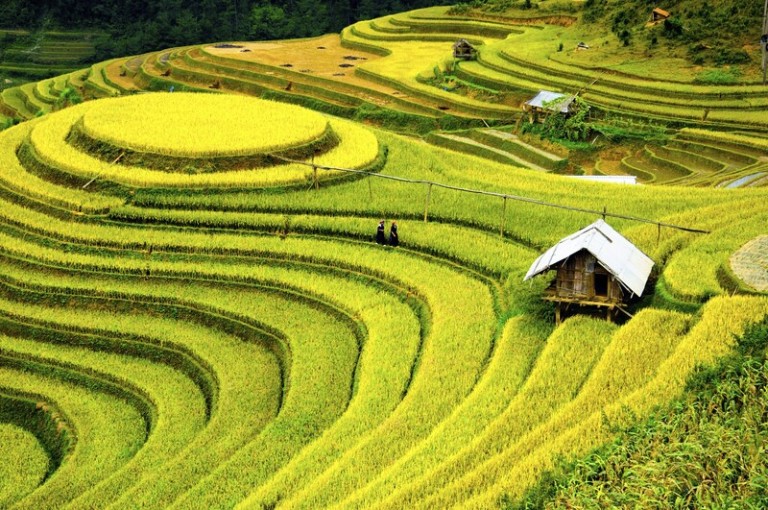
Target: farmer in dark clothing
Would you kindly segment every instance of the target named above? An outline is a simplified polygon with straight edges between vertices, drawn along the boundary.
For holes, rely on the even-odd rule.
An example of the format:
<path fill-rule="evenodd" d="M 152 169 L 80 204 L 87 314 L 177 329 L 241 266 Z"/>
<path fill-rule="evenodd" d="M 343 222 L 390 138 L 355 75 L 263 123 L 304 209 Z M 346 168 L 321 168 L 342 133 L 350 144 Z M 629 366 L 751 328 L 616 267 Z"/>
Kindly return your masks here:
<path fill-rule="evenodd" d="M 399 239 L 397 229 L 397 225 L 395 221 L 393 221 L 391 225 L 389 239 L 389 245 L 395 247 L 399 245 Z"/>
<path fill-rule="evenodd" d="M 385 221 L 381 220 L 378 225 L 376 233 L 376 242 L 381 245 L 385 245 L 386 243 L 385 230 Z"/>

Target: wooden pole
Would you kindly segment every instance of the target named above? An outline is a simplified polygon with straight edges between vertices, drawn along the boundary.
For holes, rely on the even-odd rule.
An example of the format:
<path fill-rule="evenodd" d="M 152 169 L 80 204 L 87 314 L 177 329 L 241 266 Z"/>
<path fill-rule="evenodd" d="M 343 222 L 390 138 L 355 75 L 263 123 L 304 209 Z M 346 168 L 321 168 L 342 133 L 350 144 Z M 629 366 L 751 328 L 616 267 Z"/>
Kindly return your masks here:
<path fill-rule="evenodd" d="M 431 198 L 432 183 L 428 183 L 427 195 L 426 196 L 424 215 L 424 222 L 426 223 L 428 220 L 428 211 Z"/>
<path fill-rule="evenodd" d="M 506 217 L 506 213 L 507 201 L 506 197 L 502 197 L 503 199 L 501 218 L 500 227 L 500 235 L 503 239 L 504 235 Z"/>
<path fill-rule="evenodd" d="M 763 41 L 763 36 L 768 35 L 768 0 L 766 0 L 764 7 L 763 28 L 761 38 L 762 59 L 763 81 L 763 85 L 766 85 L 766 77 L 768 70 L 768 41 Z"/>
<path fill-rule="evenodd" d="M 315 156 L 313 152 L 312 158 L 313 176 L 315 189 L 319 189 L 318 172 L 318 168 L 314 164 L 314 162 Z"/>

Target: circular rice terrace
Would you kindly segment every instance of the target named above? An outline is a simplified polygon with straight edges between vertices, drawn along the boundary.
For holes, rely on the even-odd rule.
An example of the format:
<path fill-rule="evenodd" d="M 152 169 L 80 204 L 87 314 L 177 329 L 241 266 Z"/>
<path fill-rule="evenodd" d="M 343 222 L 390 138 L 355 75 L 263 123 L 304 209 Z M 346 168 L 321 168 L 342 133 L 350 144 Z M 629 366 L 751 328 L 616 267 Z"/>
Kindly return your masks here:
<path fill-rule="evenodd" d="M 171 94 L 145 94 L 85 103 L 51 115 L 32 126 L 21 150 L 25 164 L 65 182 L 83 185 L 95 179 L 130 187 L 257 187 L 301 183 L 311 179 L 339 177 L 337 173 L 327 172 L 315 177 L 308 165 L 301 165 L 298 161 L 312 162 L 319 166 L 374 170 L 383 164 L 384 156 L 376 138 L 371 132 L 351 122 L 329 118 L 301 107 L 248 97 L 212 94 L 175 93 Z"/>

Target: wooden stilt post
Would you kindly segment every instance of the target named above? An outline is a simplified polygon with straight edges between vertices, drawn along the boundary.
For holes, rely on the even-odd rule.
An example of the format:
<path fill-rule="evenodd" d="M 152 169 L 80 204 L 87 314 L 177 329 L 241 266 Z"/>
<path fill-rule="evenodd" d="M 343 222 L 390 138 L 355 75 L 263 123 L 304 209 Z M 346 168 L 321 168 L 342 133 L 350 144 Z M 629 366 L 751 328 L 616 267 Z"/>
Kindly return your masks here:
<path fill-rule="evenodd" d="M 373 200 L 372 187 L 371 181 L 371 177 L 368 177 L 367 179 L 368 183 L 369 195 L 369 199 L 372 203 Z"/>
<path fill-rule="evenodd" d="M 426 223 L 428 220 L 428 211 L 431 198 L 432 183 L 430 182 L 428 185 L 427 193 L 426 197 L 424 215 L 424 222 Z"/>
<path fill-rule="evenodd" d="M 661 225 L 659 222 L 657 225 L 658 230 L 657 231 L 657 245 L 660 241 L 661 233 Z"/>
<path fill-rule="evenodd" d="M 560 326 L 561 322 L 561 304 L 559 301 L 556 305 L 555 311 L 556 325 Z"/>
<path fill-rule="evenodd" d="M 317 166 L 314 165 L 314 162 L 315 156 L 313 152 L 312 157 L 313 177 L 314 181 L 314 185 L 315 189 L 319 189 L 318 170 Z"/>
<path fill-rule="evenodd" d="M 507 197 L 505 196 L 504 195 L 503 200 L 501 217 L 500 228 L 500 235 L 503 239 L 504 235 L 506 217 Z"/>

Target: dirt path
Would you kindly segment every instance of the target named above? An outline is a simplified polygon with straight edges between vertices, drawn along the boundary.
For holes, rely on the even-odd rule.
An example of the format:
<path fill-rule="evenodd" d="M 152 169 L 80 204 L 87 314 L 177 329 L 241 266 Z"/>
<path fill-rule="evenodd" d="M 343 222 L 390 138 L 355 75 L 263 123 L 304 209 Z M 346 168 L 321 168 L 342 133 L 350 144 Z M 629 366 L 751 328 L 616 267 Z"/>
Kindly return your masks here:
<path fill-rule="evenodd" d="M 756 290 L 763 292 L 768 292 L 768 235 L 764 235 L 756 238 L 750 241 L 732 255 L 730 259 L 730 264 L 733 271 L 742 281 Z"/>

